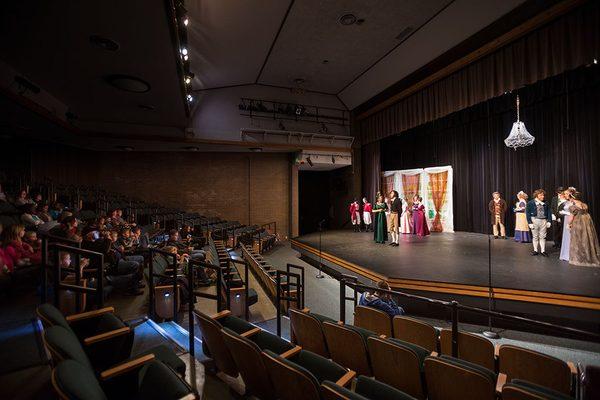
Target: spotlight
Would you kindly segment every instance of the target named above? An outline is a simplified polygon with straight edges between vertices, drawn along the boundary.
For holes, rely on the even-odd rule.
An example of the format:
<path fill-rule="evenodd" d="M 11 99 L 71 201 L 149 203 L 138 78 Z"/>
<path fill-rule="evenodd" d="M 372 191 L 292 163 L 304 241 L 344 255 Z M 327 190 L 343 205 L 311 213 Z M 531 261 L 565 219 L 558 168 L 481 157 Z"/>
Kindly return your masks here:
<path fill-rule="evenodd" d="M 189 22 L 189 18 L 186 16 L 183 20 L 183 22 L 184 26 L 188 26 Z"/>
<path fill-rule="evenodd" d="M 282 130 L 286 130 L 286 129 L 282 122 L 280 120 L 279 125 L 279 129 Z"/>
<path fill-rule="evenodd" d="M 313 165 L 313 163 L 309 155 L 306 160 L 308 164 L 312 167 Z"/>
<path fill-rule="evenodd" d="M 191 78 L 188 76 L 186 76 L 185 79 L 185 83 L 189 85 L 191 82 Z"/>
<path fill-rule="evenodd" d="M 195 146 L 187 146 L 189 147 L 184 147 L 185 150 L 190 151 L 198 151 L 200 150 L 199 147 Z"/>
<path fill-rule="evenodd" d="M 301 116 L 303 114 L 305 110 L 303 106 L 299 105 L 297 105 L 295 109 L 295 113 L 297 116 Z"/>
<path fill-rule="evenodd" d="M 328 129 L 326 125 L 324 124 L 326 123 L 322 123 L 321 126 L 320 132 L 324 134 L 327 134 L 328 133 Z"/>
<path fill-rule="evenodd" d="M 331 160 L 334 165 L 336 161 L 335 160 L 335 156 L 333 155 L 332 154 L 331 159 Z"/>
<path fill-rule="evenodd" d="M 194 99 L 194 97 L 190 94 L 189 93 L 186 97 L 188 102 L 192 102 Z"/>
<path fill-rule="evenodd" d="M 188 56 L 186 55 L 184 55 L 183 58 L 184 61 L 188 61 Z"/>
<path fill-rule="evenodd" d="M 181 54 L 185 56 L 186 54 L 187 56 L 188 52 L 187 47 L 186 49 L 185 47 L 181 49 Z"/>
<path fill-rule="evenodd" d="M 598 61 L 595 57 L 593 60 L 593 64 L 598 64 Z"/>

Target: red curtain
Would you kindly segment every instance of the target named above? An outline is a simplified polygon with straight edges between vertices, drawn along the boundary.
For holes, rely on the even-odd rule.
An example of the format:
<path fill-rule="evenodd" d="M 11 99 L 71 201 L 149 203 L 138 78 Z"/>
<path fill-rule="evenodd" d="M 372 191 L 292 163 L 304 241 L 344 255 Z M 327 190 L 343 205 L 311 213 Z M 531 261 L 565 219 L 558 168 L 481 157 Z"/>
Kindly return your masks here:
<path fill-rule="evenodd" d="M 441 221 L 441 215 L 440 213 L 446 200 L 447 187 L 448 171 L 444 171 L 439 173 L 429 173 L 430 180 L 429 184 L 435 211 L 435 215 L 431 229 L 432 232 L 443 232 L 443 227 Z"/>

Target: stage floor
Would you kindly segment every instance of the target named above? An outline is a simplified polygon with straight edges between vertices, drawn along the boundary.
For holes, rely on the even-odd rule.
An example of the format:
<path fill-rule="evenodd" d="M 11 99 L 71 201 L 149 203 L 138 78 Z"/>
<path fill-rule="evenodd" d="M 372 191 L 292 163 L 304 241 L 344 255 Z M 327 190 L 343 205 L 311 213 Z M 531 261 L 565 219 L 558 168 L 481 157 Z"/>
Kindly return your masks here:
<path fill-rule="evenodd" d="M 399 248 L 375 243 L 371 232 L 356 233 L 350 230 L 324 231 L 322 238 L 322 251 L 326 260 L 349 270 L 350 274 L 358 274 L 371 279 L 382 277 L 388 278 L 393 287 L 410 287 L 411 280 L 427 282 L 440 288 L 451 287 L 455 290 L 461 290 L 461 285 L 468 285 L 483 290 L 488 284 L 488 235 L 461 232 L 451 233 L 439 233 L 423 238 L 410 235 L 401 235 Z M 531 256 L 532 245 L 517 243 L 511 240 L 491 239 L 492 264 L 492 284 L 493 288 L 514 289 L 514 297 L 522 291 L 573 295 L 578 297 L 558 296 L 569 301 L 580 301 L 582 296 L 600 299 L 600 268 L 572 266 L 558 259 L 558 252 L 549 242 L 549 257 Z M 318 258 L 319 232 L 301 236 L 292 240 L 292 246 L 304 254 Z M 600 302 L 593 300 L 594 308 L 599 310 Z"/>

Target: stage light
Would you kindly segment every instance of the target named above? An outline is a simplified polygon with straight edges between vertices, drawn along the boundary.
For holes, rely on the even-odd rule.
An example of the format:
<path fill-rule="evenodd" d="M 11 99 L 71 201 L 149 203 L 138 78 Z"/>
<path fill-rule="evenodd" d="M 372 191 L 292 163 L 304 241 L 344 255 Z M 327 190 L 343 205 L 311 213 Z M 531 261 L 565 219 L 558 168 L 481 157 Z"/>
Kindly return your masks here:
<path fill-rule="evenodd" d="M 181 54 L 185 56 L 186 55 L 188 54 L 188 51 L 185 47 L 181 49 Z"/>
<path fill-rule="evenodd" d="M 185 83 L 189 85 L 191 82 L 191 78 L 188 76 L 186 76 L 185 79 Z"/>
<path fill-rule="evenodd" d="M 593 59 L 593 64 L 597 64 L 598 62 L 596 58 Z"/>
<path fill-rule="evenodd" d="M 188 56 L 186 55 L 184 55 L 183 58 L 184 61 L 188 61 Z"/>
<path fill-rule="evenodd" d="M 184 26 L 188 26 L 189 22 L 189 18 L 186 16 L 183 20 L 183 22 Z"/>
<path fill-rule="evenodd" d="M 312 167 L 313 165 L 313 163 L 309 155 L 306 160 L 308 164 Z"/>
<path fill-rule="evenodd" d="M 285 132 L 286 128 L 280 120 L 279 124 L 279 128 L 280 130 L 284 130 Z"/>
<path fill-rule="evenodd" d="M 333 155 L 332 154 L 331 159 L 331 160 L 334 165 L 336 161 L 335 160 L 335 156 Z"/>
<path fill-rule="evenodd" d="M 194 99 L 192 95 L 190 94 L 189 93 L 186 97 L 188 102 L 192 102 Z"/>

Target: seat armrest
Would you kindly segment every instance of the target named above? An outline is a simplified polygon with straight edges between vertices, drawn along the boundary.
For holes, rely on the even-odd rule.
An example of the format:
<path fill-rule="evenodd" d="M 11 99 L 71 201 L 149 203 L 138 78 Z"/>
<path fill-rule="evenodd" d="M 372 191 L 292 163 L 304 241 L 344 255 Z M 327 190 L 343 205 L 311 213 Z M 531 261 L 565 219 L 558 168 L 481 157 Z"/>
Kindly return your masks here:
<path fill-rule="evenodd" d="M 299 353 L 302 349 L 302 347 L 300 346 L 295 346 L 295 347 L 281 354 L 280 353 L 280 357 L 287 359 Z"/>
<path fill-rule="evenodd" d="M 494 355 L 495 359 L 498 359 L 499 357 L 500 345 L 498 344 L 497 343 L 494 347 Z"/>
<path fill-rule="evenodd" d="M 256 327 L 242 333 L 241 336 L 247 338 L 252 336 L 262 331 L 263 330 L 259 327 Z"/>
<path fill-rule="evenodd" d="M 96 343 L 129 333 L 131 330 L 131 328 L 127 326 L 100 334 L 83 339 L 84 345 L 89 346 Z"/>
<path fill-rule="evenodd" d="M 507 375 L 503 373 L 500 373 L 498 376 L 496 386 L 496 392 L 497 394 L 501 394 L 503 387 L 506 383 L 507 379 Z"/>
<path fill-rule="evenodd" d="M 134 359 L 115 366 L 100 373 L 100 378 L 103 380 L 107 380 L 126 373 L 139 368 L 149 362 L 155 359 L 154 354 L 148 354 Z"/>
<path fill-rule="evenodd" d="M 569 368 L 571 374 L 575 376 L 576 376 L 578 372 L 577 368 L 573 362 L 569 361 L 567 361 L 567 364 Z"/>
<path fill-rule="evenodd" d="M 355 378 L 356 374 L 357 373 L 351 370 L 349 370 L 341 377 L 336 382 L 336 384 L 343 387 L 346 387 L 351 384 L 352 380 Z"/>
<path fill-rule="evenodd" d="M 231 315 L 231 311 L 229 310 L 224 310 L 220 312 L 211 316 L 211 318 L 217 320 L 228 316 Z"/>
<path fill-rule="evenodd" d="M 306 307 L 304 307 L 301 311 L 301 312 L 306 313 L 310 313 L 310 308 Z"/>
<path fill-rule="evenodd" d="M 109 313 L 114 313 L 114 307 L 107 307 L 100 309 L 67 316 L 65 318 L 69 323 L 86 319 L 93 318 Z"/>
<path fill-rule="evenodd" d="M 438 353 L 436 351 L 432 351 L 430 354 L 430 357 L 438 357 Z"/>

